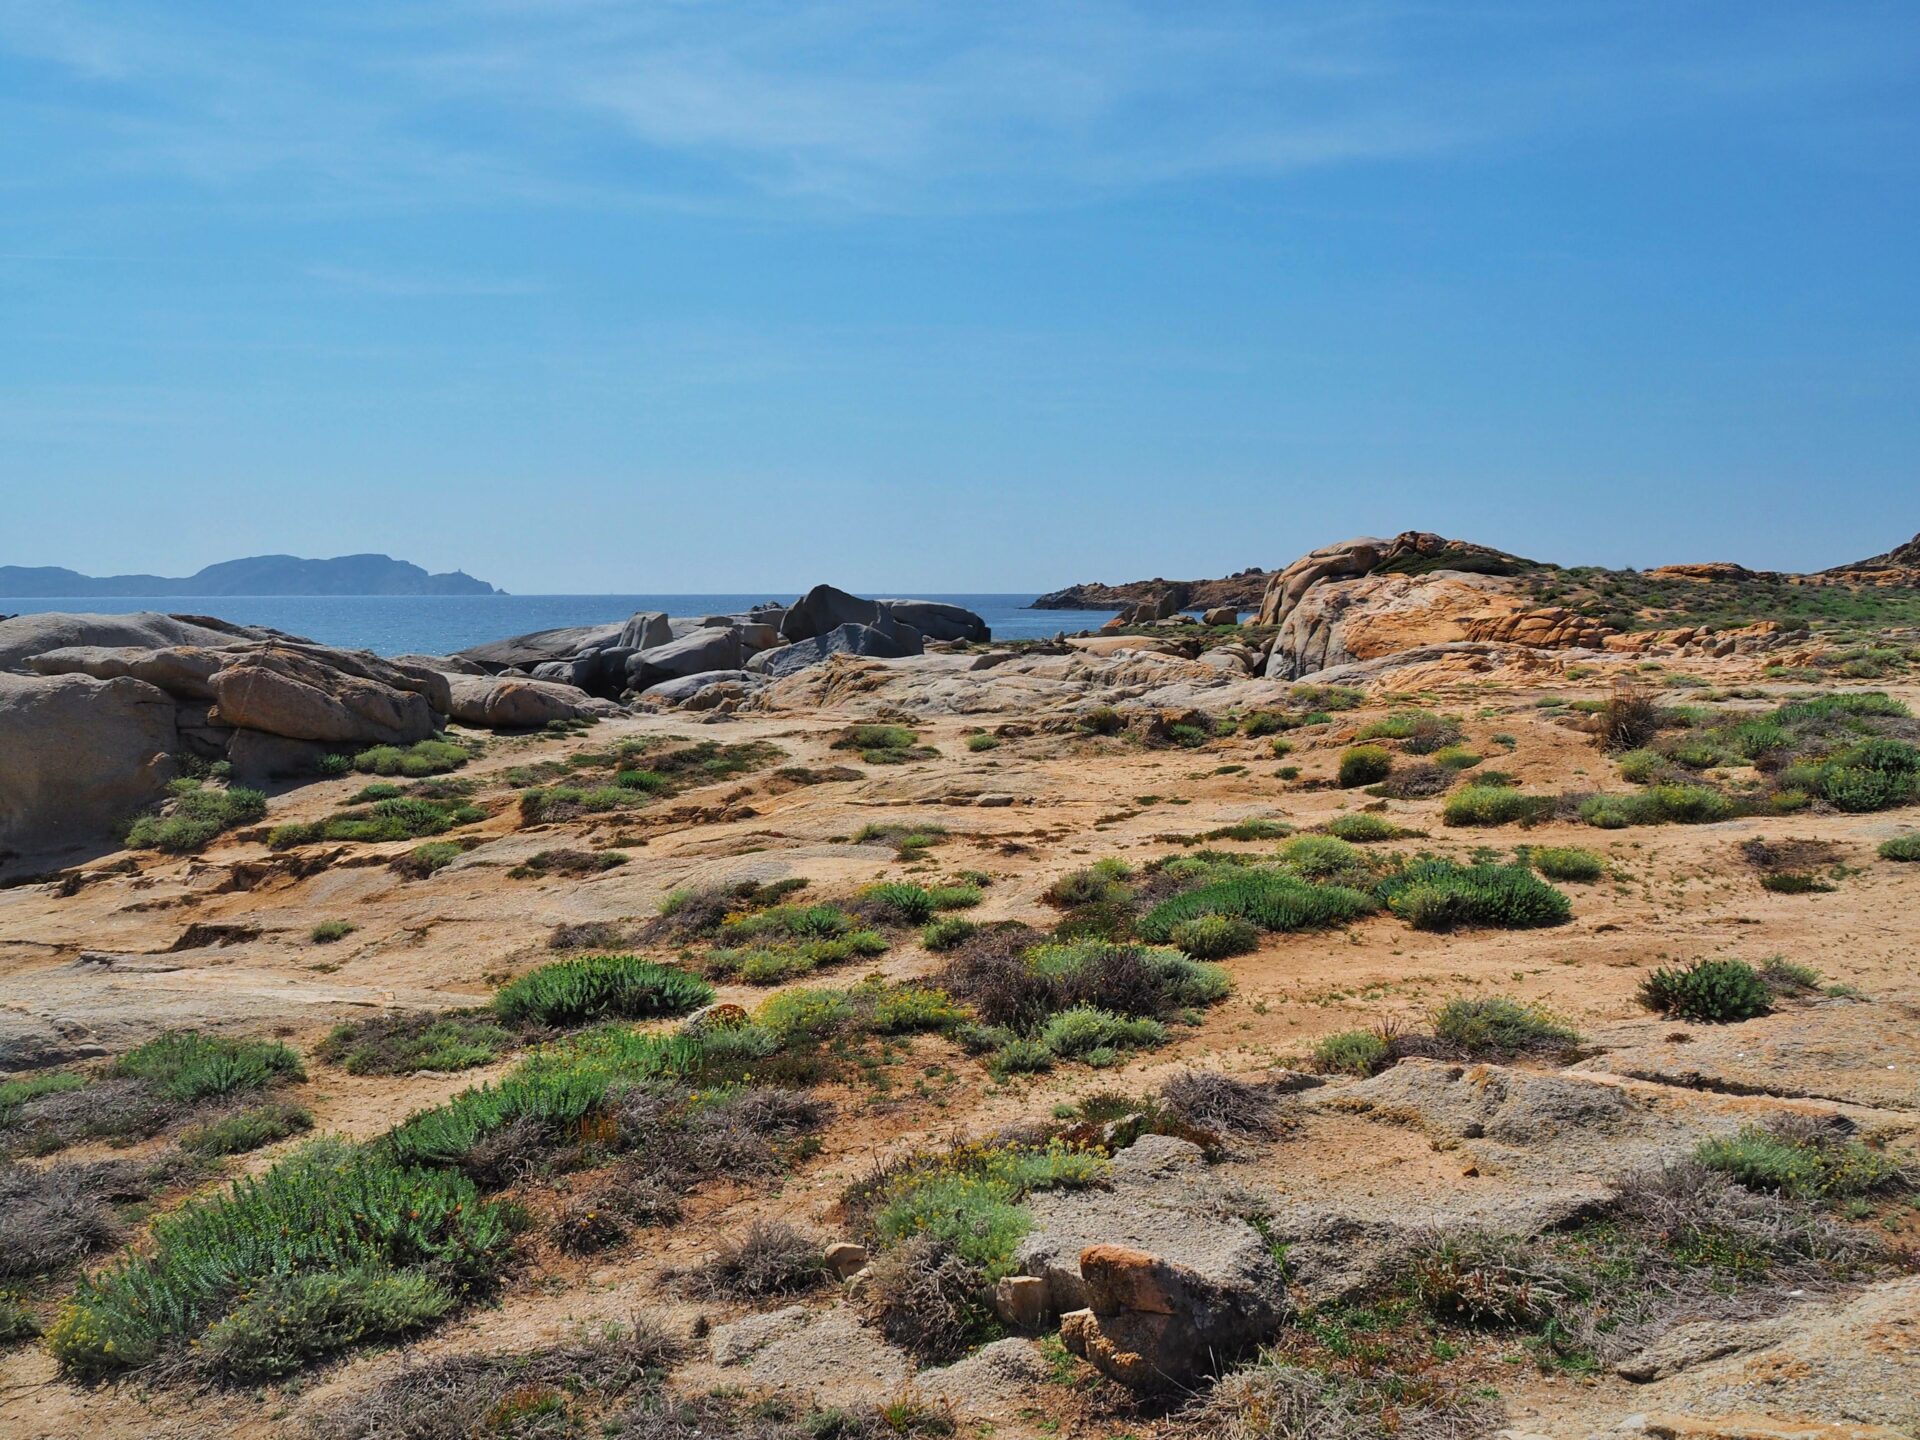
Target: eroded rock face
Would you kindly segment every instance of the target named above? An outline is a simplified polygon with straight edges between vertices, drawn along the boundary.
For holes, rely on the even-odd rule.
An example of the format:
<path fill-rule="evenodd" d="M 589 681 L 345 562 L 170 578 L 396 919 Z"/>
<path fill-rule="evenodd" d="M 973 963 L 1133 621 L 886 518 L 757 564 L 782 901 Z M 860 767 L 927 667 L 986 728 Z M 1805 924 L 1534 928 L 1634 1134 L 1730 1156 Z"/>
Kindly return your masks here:
<path fill-rule="evenodd" d="M 78 674 L 26 677 L 0 673 L 0 828 L 0 849 L 32 852 L 102 838 L 115 832 L 140 810 L 158 800 L 176 772 L 173 756 L 179 745 L 175 701 L 156 686 L 128 676 L 101 680 Z"/>
<path fill-rule="evenodd" d="M 59 649 L 89 647 L 153 649 L 180 645 L 219 648 L 246 642 L 288 638 L 269 630 L 244 626 L 208 617 L 147 612 L 126 614 L 46 613 L 15 616 L 0 622 L 0 670 L 19 670 L 26 658 Z"/>

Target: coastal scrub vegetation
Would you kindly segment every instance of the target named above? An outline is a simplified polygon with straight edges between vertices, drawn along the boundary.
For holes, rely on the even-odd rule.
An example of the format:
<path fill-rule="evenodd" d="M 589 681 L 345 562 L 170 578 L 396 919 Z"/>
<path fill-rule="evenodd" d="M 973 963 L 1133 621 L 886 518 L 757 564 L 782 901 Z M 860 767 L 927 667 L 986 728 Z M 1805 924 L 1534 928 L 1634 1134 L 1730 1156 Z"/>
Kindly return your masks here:
<path fill-rule="evenodd" d="M 266 797 L 260 790 L 233 786 L 211 786 L 198 779 L 182 778 L 168 784 L 168 798 L 155 813 L 139 816 L 130 825 L 124 838 L 129 848 L 159 850 L 171 853 L 198 852 L 222 832 L 263 819 L 266 813 Z"/>

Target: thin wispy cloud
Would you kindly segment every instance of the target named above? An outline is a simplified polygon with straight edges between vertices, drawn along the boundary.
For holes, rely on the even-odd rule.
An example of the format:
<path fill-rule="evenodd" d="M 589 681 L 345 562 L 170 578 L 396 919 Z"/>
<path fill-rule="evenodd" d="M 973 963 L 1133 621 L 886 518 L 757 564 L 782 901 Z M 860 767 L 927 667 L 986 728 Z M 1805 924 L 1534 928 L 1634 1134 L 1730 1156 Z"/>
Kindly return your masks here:
<path fill-rule="evenodd" d="M 35 150 L 226 192 L 378 206 L 552 203 L 779 204 L 906 212 L 1068 205 L 1117 191 L 1221 175 L 1265 176 L 1450 153 L 1582 121 L 1583 96 L 1627 81 L 1712 104 L 1784 87 L 1841 83 L 1877 62 L 1869 29 L 1802 52 L 1774 45 L 1720 54 L 1667 54 L 1596 42 L 1604 17 L 1645 13 L 1627 0 L 1583 8 L 1558 23 L 1484 7 L 1328 0 L 1285 7 L 1235 3 L 1156 8 L 1104 0 L 953 5 L 901 0 L 726 4 L 462 3 L 260 8 L 185 13 L 57 0 L 0 0 L 0 61 L 22 81 L 0 107 L 17 139 L 0 157 Z M 1501 41 L 1520 30 L 1547 59 L 1516 72 L 1503 63 Z"/>

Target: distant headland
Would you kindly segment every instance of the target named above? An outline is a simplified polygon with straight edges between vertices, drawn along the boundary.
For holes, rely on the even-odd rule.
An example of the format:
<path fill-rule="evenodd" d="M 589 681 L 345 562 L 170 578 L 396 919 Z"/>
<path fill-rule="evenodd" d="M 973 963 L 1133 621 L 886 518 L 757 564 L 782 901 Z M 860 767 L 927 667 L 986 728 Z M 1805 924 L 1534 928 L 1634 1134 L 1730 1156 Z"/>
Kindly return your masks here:
<path fill-rule="evenodd" d="M 433 574 L 417 565 L 381 554 L 357 554 L 326 559 L 309 559 L 288 555 L 257 556 L 212 564 L 187 577 L 174 578 L 145 574 L 93 577 L 60 567 L 0 566 L 0 595 L 22 597 L 75 596 L 336 596 L 489 595 L 506 593 L 461 571 Z"/>

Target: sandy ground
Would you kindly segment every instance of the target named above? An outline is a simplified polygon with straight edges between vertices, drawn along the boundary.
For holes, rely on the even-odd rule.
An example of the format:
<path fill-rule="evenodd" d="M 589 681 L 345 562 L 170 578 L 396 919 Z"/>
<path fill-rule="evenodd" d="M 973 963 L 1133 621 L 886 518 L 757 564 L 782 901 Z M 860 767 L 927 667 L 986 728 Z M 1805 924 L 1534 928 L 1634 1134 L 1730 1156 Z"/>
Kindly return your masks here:
<path fill-rule="evenodd" d="M 1546 1004 L 1581 1030 L 1592 1054 L 1582 1067 L 1707 1123 L 1809 1098 L 1836 1103 L 1909 1146 L 1920 1117 L 1920 981 L 1915 974 L 1920 868 L 1875 861 L 1874 845 L 1915 825 L 1916 813 L 1784 817 L 1606 832 L 1567 824 L 1473 832 L 1443 828 L 1437 800 L 1382 802 L 1325 786 L 1344 741 L 1382 705 L 1293 736 L 1299 780 L 1281 780 L 1265 739 L 1224 738 L 1199 751 L 1142 749 L 1119 740 L 1040 733 L 973 754 L 955 719 L 920 725 L 939 758 L 859 768 L 862 778 L 785 790 L 765 772 L 695 790 L 632 813 L 523 830 L 498 776 L 504 768 L 654 732 L 779 745 L 791 766 L 847 764 L 830 745 L 849 717 L 623 718 L 575 738 L 497 739 L 467 772 L 499 806 L 464 859 L 426 880 L 404 881 L 383 863 L 409 846 L 314 846 L 334 863 L 300 877 L 256 837 L 231 837 L 192 859 L 152 857 L 65 894 L 45 883 L 0 890 L 0 1011 L 24 1024 L 54 1024 L 80 1047 L 113 1054 L 170 1025 L 218 1026 L 310 1047 L 337 1021 L 390 1008 L 476 1005 L 502 980 L 544 960 L 556 925 L 647 918 L 673 888 L 802 875 L 823 898 L 880 878 L 983 870 L 994 878 L 976 918 L 1053 921 L 1039 897 L 1051 880 L 1106 855 L 1141 861 L 1187 849 L 1191 836 L 1256 816 L 1307 828 L 1364 805 L 1425 834 L 1390 846 L 1465 857 L 1480 846 L 1581 844 L 1609 858 L 1609 879 L 1573 887 L 1573 922 L 1547 931 L 1423 935 L 1384 915 L 1329 934 L 1269 937 L 1257 952 L 1229 961 L 1235 993 L 1167 1047 L 1114 1071 L 1074 1067 L 1002 1085 L 950 1044 L 923 1038 L 887 1093 L 842 1088 L 820 1153 L 779 1184 L 714 1187 L 695 1199 L 684 1222 L 589 1261 L 534 1245 L 496 1304 L 440 1327 L 412 1352 L 523 1347 L 564 1335 L 575 1323 L 653 1307 L 682 1324 L 696 1315 L 660 1278 L 754 1215 L 777 1214 L 832 1236 L 842 1187 L 894 1153 L 1047 1115 L 1057 1103 L 1094 1090 L 1143 1090 L 1183 1065 L 1254 1074 L 1300 1059 L 1319 1036 L 1392 1019 L 1411 1025 L 1449 996 L 1499 993 Z M 362 1353 L 284 1391 L 186 1395 L 125 1384 L 88 1390 L 60 1381 L 44 1351 L 30 1344 L 0 1354 L 0 1433 L 21 1436 L 258 1436 L 387 1370 L 392 1357 Z M 1394 1208 L 1425 1201 L 1461 1214 L 1507 1184 L 1406 1127 L 1319 1108 L 1299 1130 L 1231 1177 L 1273 1195 Z M 1648 1018 L 1633 992 L 1651 966 L 1707 956 L 1790 957 L 1861 993 L 1729 1042 Z M 1539 791 L 1620 786 L 1579 729 L 1535 707 L 1529 691 L 1473 689 L 1435 704 L 1467 715 L 1468 744 Z M 368 1138 L 490 1073 L 361 1079 L 316 1063 L 300 1095 L 325 1131 Z M 1593 1416 L 1645 1408 L 1624 1380 L 1551 1380 L 1512 1366 L 1503 1388 L 1519 1429 L 1585 1435 Z M 1738 846 L 1754 836 L 1830 842 L 1847 871 L 1832 894 L 1766 893 Z M 995 1415 L 995 1436 L 1123 1434 L 1132 1422 L 1040 1397 L 1030 1411 Z M 509 879 L 505 871 L 538 849 L 597 847 L 616 838 L 629 863 L 586 879 Z M 863 823 L 931 820 L 952 833 L 918 870 L 883 845 L 848 843 Z M 270 823 L 323 817 L 366 782 L 357 776 L 288 790 L 272 799 Z M 939 959 L 905 943 L 871 967 L 894 978 L 931 973 Z M 191 925 L 247 927 L 232 943 L 176 950 Z M 308 932 L 334 918 L 357 927 L 343 942 L 316 947 Z M 697 1387 L 729 1378 L 701 1361 L 680 1378 Z M 720 996 L 752 1006 L 768 992 L 737 985 Z M 271 1164 L 272 1149 L 233 1163 L 234 1171 Z M 708 1319 L 731 1319 L 745 1307 L 703 1307 Z M 1263 851 L 1272 843 L 1213 842 L 1218 848 Z"/>

